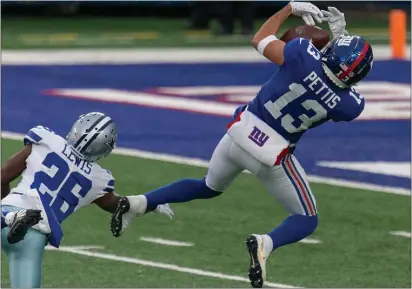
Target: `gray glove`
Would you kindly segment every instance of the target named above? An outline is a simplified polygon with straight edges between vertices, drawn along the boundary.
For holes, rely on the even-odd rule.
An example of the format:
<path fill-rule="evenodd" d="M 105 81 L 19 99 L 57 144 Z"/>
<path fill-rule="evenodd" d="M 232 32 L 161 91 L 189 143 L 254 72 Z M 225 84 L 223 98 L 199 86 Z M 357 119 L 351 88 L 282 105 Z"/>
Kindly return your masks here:
<path fill-rule="evenodd" d="M 345 29 L 346 27 L 346 23 L 344 15 L 344 13 L 341 13 L 337 8 L 333 7 L 328 7 L 328 11 L 322 10 L 322 14 L 325 16 L 322 19 L 323 21 L 327 21 L 329 25 L 330 31 L 332 32 L 333 38 L 335 38 L 348 33 Z"/>
<path fill-rule="evenodd" d="M 302 17 L 302 18 L 308 26 L 309 25 L 314 26 L 315 24 L 314 18 L 318 23 L 322 23 L 322 17 L 324 16 L 319 8 L 312 4 L 308 2 L 294 2 L 292 1 L 288 4 L 291 6 L 293 15 Z"/>

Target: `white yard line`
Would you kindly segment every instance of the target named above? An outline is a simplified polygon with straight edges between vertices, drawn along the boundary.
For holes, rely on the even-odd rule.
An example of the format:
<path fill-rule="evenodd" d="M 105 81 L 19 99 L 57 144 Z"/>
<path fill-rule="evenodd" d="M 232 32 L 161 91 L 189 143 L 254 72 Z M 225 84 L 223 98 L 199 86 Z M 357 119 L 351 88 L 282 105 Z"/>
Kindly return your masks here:
<path fill-rule="evenodd" d="M 390 234 L 392 235 L 399 236 L 407 238 L 411 238 L 411 232 L 401 231 L 391 231 Z"/>
<path fill-rule="evenodd" d="M 303 239 L 299 241 L 300 243 L 309 244 L 318 244 L 322 243 L 322 241 L 317 239 L 308 238 L 304 238 L 306 239 Z"/>
<path fill-rule="evenodd" d="M 63 246 L 58 249 L 47 247 L 45 248 L 49 250 L 64 252 L 81 255 L 98 258 L 122 262 L 163 269 L 186 273 L 195 275 L 227 280 L 243 282 L 251 282 L 247 278 L 239 276 L 226 274 L 191 268 L 178 266 L 178 265 L 156 262 L 134 258 L 115 255 L 113 254 L 104 253 L 87 251 L 87 249 L 80 249 L 85 246 L 76 246 L 72 247 L 68 246 Z M 290 285 L 277 283 L 267 282 L 264 284 L 271 287 L 280 288 L 300 288 Z"/>
<path fill-rule="evenodd" d="M 186 157 L 140 150 L 125 148 L 116 148 L 113 152 L 113 154 L 129 156 L 172 163 L 187 165 L 206 168 L 208 167 L 209 162 L 203 159 Z M 411 191 L 403 188 L 382 186 L 366 183 L 343 180 L 318 176 L 308 175 L 309 182 L 315 183 L 319 183 L 343 187 L 367 190 L 399 195 L 411 196 Z M 2 138 L 22 141 L 24 136 L 23 134 L 5 131 L 1 131 L 1 136 Z"/>
<path fill-rule="evenodd" d="M 398 195 L 411 196 L 411 192 L 410 190 L 398 187 L 393 187 L 377 185 L 367 183 L 337 179 L 318 176 L 308 175 L 309 181 L 313 183 L 321 183 L 336 186 L 350 188 L 367 190 L 380 192 Z"/>
<path fill-rule="evenodd" d="M 105 249 L 104 248 L 103 246 L 95 245 L 86 245 L 82 246 L 63 246 L 59 248 L 67 248 L 81 250 L 101 249 Z M 46 246 L 46 250 L 60 250 L 52 246 L 48 245 Z"/>
<path fill-rule="evenodd" d="M 380 161 L 352 161 L 348 162 L 336 161 L 321 161 L 317 162 L 317 166 L 335 169 L 340 169 L 354 171 L 359 171 L 368 173 L 385 175 L 398 177 L 405 178 L 411 178 L 411 162 L 405 161 L 406 162 Z"/>
<path fill-rule="evenodd" d="M 1 54 L 3 65 L 52 65 L 95 64 L 133 64 L 156 63 L 244 63 L 269 62 L 264 57 L 259 54 L 251 47 L 229 48 L 225 46 L 220 48 L 163 48 L 137 49 L 133 48 L 115 49 L 73 49 L 51 50 L 3 50 Z M 391 55 L 391 51 L 389 45 L 374 45 L 373 47 L 375 60 L 382 59 L 390 59 Z M 408 45 L 406 51 L 407 55 L 407 59 L 410 59 L 410 46 Z"/>
<path fill-rule="evenodd" d="M 194 246 L 195 244 L 190 242 L 186 242 L 171 240 L 164 239 L 160 238 L 146 237 L 140 237 L 140 240 L 147 242 L 149 242 L 164 245 L 172 246 L 189 247 Z"/>

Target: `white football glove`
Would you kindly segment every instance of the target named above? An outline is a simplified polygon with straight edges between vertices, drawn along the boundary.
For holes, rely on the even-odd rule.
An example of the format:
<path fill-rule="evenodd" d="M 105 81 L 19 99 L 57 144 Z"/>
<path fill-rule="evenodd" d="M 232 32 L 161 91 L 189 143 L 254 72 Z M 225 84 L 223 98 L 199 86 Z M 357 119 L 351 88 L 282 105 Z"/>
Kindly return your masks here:
<path fill-rule="evenodd" d="M 320 9 L 314 5 L 308 2 L 293 2 L 293 1 L 288 4 L 291 6 L 293 15 L 302 17 L 302 18 L 306 24 L 313 26 L 315 25 L 315 23 L 314 18 L 318 23 L 322 23 L 322 18 L 324 17 Z"/>
<path fill-rule="evenodd" d="M 161 214 L 163 214 L 167 216 L 171 219 L 173 218 L 174 214 L 168 203 L 163 205 L 158 205 L 154 212 Z M 123 228 L 122 232 L 127 228 L 129 224 L 136 216 L 137 215 L 129 211 L 123 215 L 122 224 L 122 228 Z"/>
<path fill-rule="evenodd" d="M 322 19 L 323 21 L 327 21 L 329 25 L 330 30 L 333 34 L 333 38 L 335 38 L 348 33 L 345 29 L 346 27 L 346 23 L 344 15 L 344 13 L 341 13 L 337 8 L 333 7 L 328 7 L 328 11 L 322 10 L 322 12 L 324 16 Z"/>
<path fill-rule="evenodd" d="M 161 214 L 163 214 L 167 216 L 171 219 L 173 218 L 174 214 L 168 203 L 163 205 L 158 205 L 154 212 Z M 136 216 L 137 215 L 129 211 L 123 215 L 122 222 L 122 229 L 120 233 L 121 234 L 126 230 L 128 226 L 131 222 Z"/>
<path fill-rule="evenodd" d="M 155 211 L 155 212 L 166 215 L 167 216 L 171 219 L 173 218 L 174 214 L 174 213 L 170 207 L 169 204 L 166 204 L 162 205 L 158 205 Z"/>

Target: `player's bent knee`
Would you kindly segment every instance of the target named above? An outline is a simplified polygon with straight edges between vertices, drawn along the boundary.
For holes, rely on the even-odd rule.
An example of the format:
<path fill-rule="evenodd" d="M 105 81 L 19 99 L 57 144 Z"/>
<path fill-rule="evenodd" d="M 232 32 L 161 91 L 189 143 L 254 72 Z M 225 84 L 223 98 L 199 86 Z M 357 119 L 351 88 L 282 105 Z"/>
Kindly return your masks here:
<path fill-rule="evenodd" d="M 227 187 L 227 185 L 225 184 L 219 184 L 210 179 L 209 175 L 207 175 L 204 179 L 205 186 L 210 190 L 214 192 L 210 192 L 210 194 L 216 194 L 216 196 L 220 195 Z"/>
<path fill-rule="evenodd" d="M 317 215 L 311 216 L 304 215 L 300 215 L 301 217 L 302 227 L 306 232 L 307 236 L 308 236 L 314 232 L 318 226 L 318 217 Z"/>
<path fill-rule="evenodd" d="M 215 187 L 210 185 L 207 181 L 207 177 L 206 176 L 203 180 L 204 186 L 203 191 L 202 189 L 204 198 L 213 198 L 218 196 L 222 194 L 223 190 L 219 190 L 219 188 L 215 188 Z"/>

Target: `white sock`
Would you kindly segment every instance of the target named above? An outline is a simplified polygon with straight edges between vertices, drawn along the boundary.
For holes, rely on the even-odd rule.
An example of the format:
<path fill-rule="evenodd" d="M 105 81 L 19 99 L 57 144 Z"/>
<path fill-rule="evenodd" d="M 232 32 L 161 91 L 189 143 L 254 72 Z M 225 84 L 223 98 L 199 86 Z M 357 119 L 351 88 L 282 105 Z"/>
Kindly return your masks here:
<path fill-rule="evenodd" d="M 268 257 L 271 253 L 273 249 L 273 242 L 270 236 L 266 234 L 267 235 L 262 235 L 264 245 L 263 252 L 265 257 Z"/>
<path fill-rule="evenodd" d="M 5 223 L 9 226 L 10 226 L 13 220 L 16 213 L 17 212 L 8 212 L 5 217 Z"/>
<path fill-rule="evenodd" d="M 129 211 L 137 215 L 142 215 L 145 213 L 147 206 L 147 198 L 143 195 L 138 195 L 136 196 L 127 196 L 128 200 L 129 198 L 130 205 L 130 209 Z"/>

